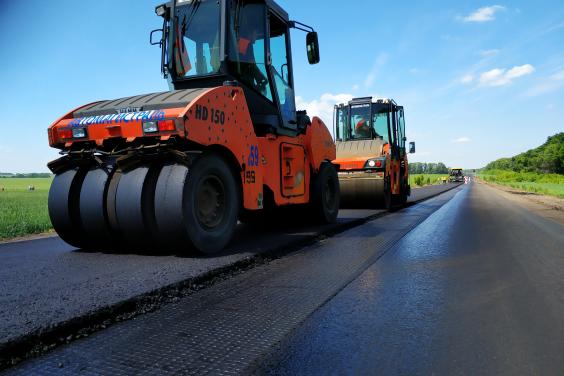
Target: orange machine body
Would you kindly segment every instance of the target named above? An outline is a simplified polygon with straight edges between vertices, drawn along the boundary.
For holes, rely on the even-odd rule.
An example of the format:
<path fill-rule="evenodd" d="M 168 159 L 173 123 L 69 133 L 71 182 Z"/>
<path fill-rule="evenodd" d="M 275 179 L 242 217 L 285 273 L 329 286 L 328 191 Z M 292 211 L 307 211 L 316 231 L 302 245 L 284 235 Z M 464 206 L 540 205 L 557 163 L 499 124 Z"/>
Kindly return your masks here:
<path fill-rule="evenodd" d="M 332 162 L 339 166 L 339 177 L 364 178 L 384 179 L 385 175 L 389 177 L 390 190 L 392 194 L 401 194 L 401 178 L 408 179 L 408 170 L 400 167 L 408 165 L 407 154 L 400 159 L 392 159 L 389 144 L 385 143 L 382 147 L 380 152 L 368 152 L 360 156 L 353 156 L 337 152 L 337 158 Z M 366 168 L 366 164 L 368 160 L 377 158 L 382 157 L 386 159 L 385 170 L 375 171 Z M 337 142 L 337 151 L 341 145 Z"/>
<path fill-rule="evenodd" d="M 277 205 L 309 203 L 311 172 L 317 172 L 322 162 L 336 159 L 335 145 L 325 124 L 315 116 L 304 133 L 294 137 L 269 134 L 259 138 L 255 133 L 243 90 L 234 86 L 220 86 L 205 91 L 184 107 L 77 118 L 73 117 L 73 111 L 55 122 L 48 128 L 49 142 L 52 147 L 68 150 L 78 148 L 78 143 L 94 145 L 99 150 L 110 152 L 109 142 L 120 138 L 127 143 L 149 139 L 153 142 L 165 142 L 175 138 L 188 141 L 196 153 L 211 149 L 221 152 L 231 164 L 239 172 L 244 208 L 251 210 L 262 209 L 265 187 L 271 190 Z M 159 129 L 153 134 L 143 133 L 144 122 L 153 122 Z M 72 130 L 78 128 L 86 129 L 85 137 L 78 139 L 72 138 Z"/>

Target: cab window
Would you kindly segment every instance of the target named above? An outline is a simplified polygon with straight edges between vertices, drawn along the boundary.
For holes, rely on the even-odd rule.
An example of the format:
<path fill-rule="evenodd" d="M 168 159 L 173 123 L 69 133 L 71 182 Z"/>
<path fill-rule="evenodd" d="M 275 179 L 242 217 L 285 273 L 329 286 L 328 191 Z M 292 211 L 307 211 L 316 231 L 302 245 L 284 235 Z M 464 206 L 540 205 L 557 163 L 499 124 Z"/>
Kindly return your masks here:
<path fill-rule="evenodd" d="M 270 59 L 271 63 L 270 67 L 273 79 L 274 91 L 276 92 L 279 103 L 279 107 L 286 127 L 290 127 L 294 126 L 296 113 L 294 92 L 293 92 L 290 72 L 291 66 L 288 59 L 288 29 L 286 23 L 282 21 L 272 13 L 269 18 L 270 22 Z"/>
<path fill-rule="evenodd" d="M 231 30 L 229 34 L 230 38 L 228 52 L 230 68 L 244 83 L 253 88 L 271 101 L 273 100 L 272 93 L 269 84 L 266 63 L 266 30 L 264 22 L 265 6 L 263 4 L 248 2 L 243 2 L 237 7 L 233 7 L 230 24 Z"/>
<path fill-rule="evenodd" d="M 388 115 L 388 111 L 384 110 L 379 112 L 374 113 L 373 120 L 375 132 L 377 137 L 381 138 L 385 143 L 389 143 L 388 123 L 389 119 Z"/>
<path fill-rule="evenodd" d="M 405 135 L 405 125 L 403 108 L 399 108 L 397 112 L 398 123 L 399 143 L 400 148 L 403 153 L 405 153 L 405 139 L 404 141 Z"/>
<path fill-rule="evenodd" d="M 176 38 L 174 44 L 174 57 L 177 77 L 190 77 L 213 74 L 218 72 L 220 68 L 219 36 L 220 34 L 220 9 L 219 4 L 215 1 L 205 0 L 200 2 L 196 9 L 194 4 L 187 6 L 182 6 L 177 8 L 178 26 L 176 32 Z"/>
<path fill-rule="evenodd" d="M 335 112 L 335 116 L 334 114 L 336 124 L 335 135 L 336 140 L 341 141 L 346 141 L 350 139 L 350 134 L 349 130 L 347 126 L 348 114 L 348 106 L 344 107 L 336 107 Z"/>
<path fill-rule="evenodd" d="M 371 139 L 372 137 L 371 105 L 369 104 L 351 105 L 350 123 L 351 139 Z"/>

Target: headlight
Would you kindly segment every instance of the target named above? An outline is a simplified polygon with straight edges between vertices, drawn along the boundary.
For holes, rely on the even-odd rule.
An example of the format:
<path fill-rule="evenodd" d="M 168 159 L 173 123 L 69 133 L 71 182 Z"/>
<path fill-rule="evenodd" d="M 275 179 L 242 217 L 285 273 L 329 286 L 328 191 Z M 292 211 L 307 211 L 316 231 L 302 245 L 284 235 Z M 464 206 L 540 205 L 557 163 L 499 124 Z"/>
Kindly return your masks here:
<path fill-rule="evenodd" d="M 373 158 L 375 159 L 370 159 L 366 161 L 364 168 L 368 168 L 381 169 L 385 167 L 385 158 Z"/>
<path fill-rule="evenodd" d="M 86 136 L 86 129 L 84 128 L 73 128 L 72 131 L 72 137 L 75 138 L 85 138 Z"/>
<path fill-rule="evenodd" d="M 142 124 L 143 132 L 146 133 L 153 133 L 158 132 L 158 126 L 157 122 L 151 121 L 147 122 L 145 122 Z"/>

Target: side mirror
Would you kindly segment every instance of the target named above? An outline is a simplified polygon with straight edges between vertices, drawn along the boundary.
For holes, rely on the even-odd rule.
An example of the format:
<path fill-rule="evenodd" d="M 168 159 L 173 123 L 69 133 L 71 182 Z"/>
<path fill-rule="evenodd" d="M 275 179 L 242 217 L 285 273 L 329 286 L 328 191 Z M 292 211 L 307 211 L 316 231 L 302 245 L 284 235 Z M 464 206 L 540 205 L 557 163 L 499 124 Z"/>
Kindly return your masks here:
<path fill-rule="evenodd" d="M 306 44 L 308 60 L 311 65 L 319 63 L 320 59 L 319 49 L 318 36 L 316 32 L 312 31 L 307 33 L 306 38 Z"/>
<path fill-rule="evenodd" d="M 409 145 L 409 153 L 411 154 L 415 153 L 415 142 L 410 142 Z"/>
<path fill-rule="evenodd" d="M 155 8 L 155 12 L 157 16 L 165 18 L 165 20 L 168 20 L 169 18 L 169 9 L 166 4 L 161 4 Z"/>
<path fill-rule="evenodd" d="M 150 44 L 153 45 L 162 45 L 163 31 L 163 29 L 155 29 L 150 32 Z M 156 34 L 156 37 L 153 36 Z M 160 33 L 160 34 L 157 33 L 161 32 Z"/>

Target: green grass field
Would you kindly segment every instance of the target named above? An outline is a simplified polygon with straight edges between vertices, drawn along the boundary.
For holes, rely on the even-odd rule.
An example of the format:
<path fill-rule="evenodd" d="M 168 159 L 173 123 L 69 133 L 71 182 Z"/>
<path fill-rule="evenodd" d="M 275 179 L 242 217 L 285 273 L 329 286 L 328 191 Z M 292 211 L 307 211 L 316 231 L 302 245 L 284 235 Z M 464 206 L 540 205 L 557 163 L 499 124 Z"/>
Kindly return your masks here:
<path fill-rule="evenodd" d="M 485 181 L 500 184 L 521 190 L 564 198 L 564 175 L 558 174 L 544 174 L 529 172 L 520 172 L 522 173 L 500 170 L 484 170 L 478 176 Z"/>
<path fill-rule="evenodd" d="M 438 184 L 442 184 L 442 177 L 447 177 L 448 179 L 448 174 L 409 174 L 409 180 L 411 187 L 415 187 L 429 185 Z"/>
<path fill-rule="evenodd" d="M 0 178 L 0 240 L 31 234 L 45 232 L 52 228 L 47 209 L 47 200 L 49 188 L 52 181 L 52 178 Z M 32 191 L 27 190 L 29 185 L 33 185 L 36 189 Z"/>

